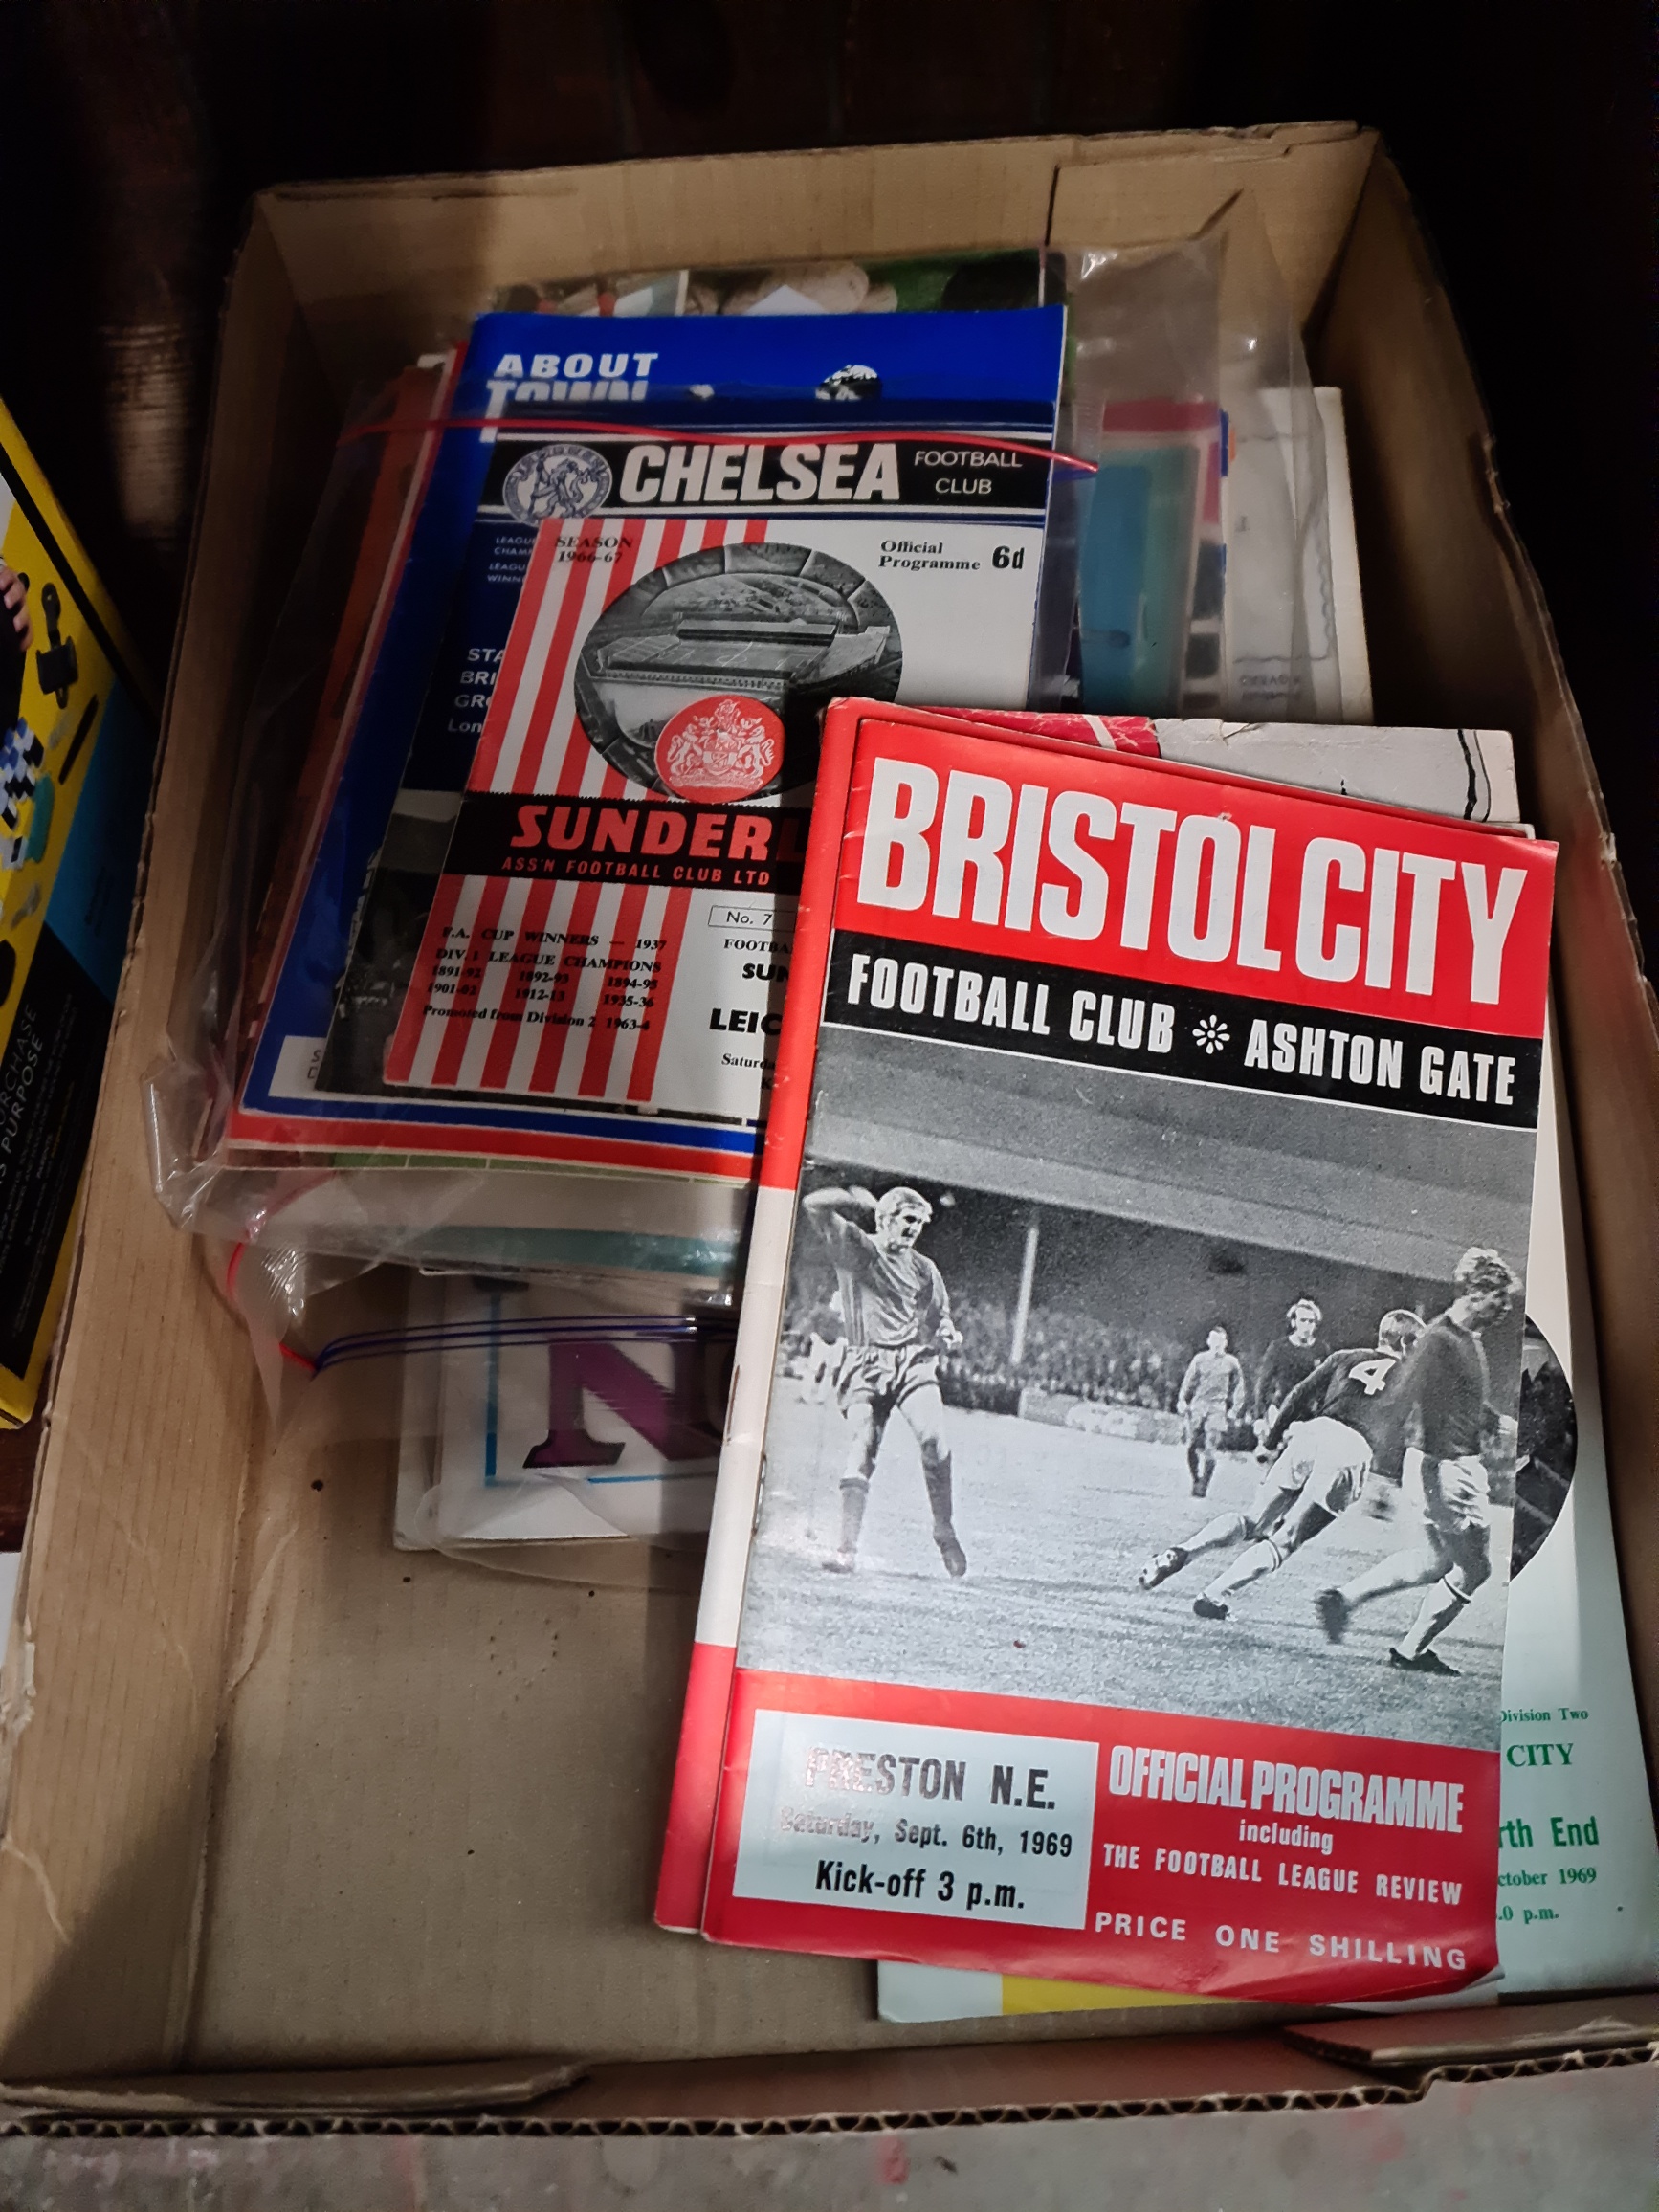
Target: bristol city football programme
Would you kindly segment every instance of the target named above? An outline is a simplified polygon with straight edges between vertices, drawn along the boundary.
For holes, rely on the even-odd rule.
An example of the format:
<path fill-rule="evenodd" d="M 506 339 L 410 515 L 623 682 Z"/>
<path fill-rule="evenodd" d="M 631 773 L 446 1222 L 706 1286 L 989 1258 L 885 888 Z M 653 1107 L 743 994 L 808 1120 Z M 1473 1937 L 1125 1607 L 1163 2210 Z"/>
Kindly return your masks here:
<path fill-rule="evenodd" d="M 432 425 L 417 513 L 338 779 L 320 805 L 308 867 L 231 1129 L 232 1142 L 450 1152 L 749 1180 L 770 1081 L 824 707 L 835 695 L 1023 707 L 1030 677 L 1065 320 L 1059 307 L 977 313 L 970 345 L 954 315 L 626 321 L 603 340 L 532 315 L 483 317 Z"/>
<path fill-rule="evenodd" d="M 1427 1995 L 1475 1981 L 1494 1965 L 1501 1670 L 1554 851 L 1527 837 L 1109 754 L 1005 742 L 846 705 L 831 711 L 754 1245 L 659 1917 L 698 1886 L 696 1779 L 719 1780 L 700 1926 L 724 1941 L 1296 2002 Z M 754 1540 L 734 1569 L 729 1537 L 754 1511 Z"/>

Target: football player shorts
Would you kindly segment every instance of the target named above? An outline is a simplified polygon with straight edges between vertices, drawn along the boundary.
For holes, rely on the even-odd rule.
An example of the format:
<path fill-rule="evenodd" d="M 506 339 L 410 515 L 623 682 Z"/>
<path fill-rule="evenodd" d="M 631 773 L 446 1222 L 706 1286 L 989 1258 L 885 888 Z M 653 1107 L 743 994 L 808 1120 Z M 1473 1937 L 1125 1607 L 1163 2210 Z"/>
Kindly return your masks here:
<path fill-rule="evenodd" d="M 1225 1407 L 1212 1405 L 1189 1408 L 1186 1418 L 1186 1432 L 1188 1443 L 1214 1451 L 1222 1450 L 1232 1425 Z"/>
<path fill-rule="evenodd" d="M 1318 1505 L 1335 1517 L 1347 1509 L 1360 1494 L 1372 1461 L 1371 1445 L 1359 1431 L 1329 1416 L 1321 1415 L 1293 1427 L 1275 1469 L 1282 1485 L 1298 1489 L 1305 1501 Z"/>
<path fill-rule="evenodd" d="M 845 1412 L 856 1399 L 870 1402 L 878 1419 L 884 1419 L 918 1390 L 938 1384 L 938 1350 L 913 1344 L 896 1347 L 849 1346 L 837 1382 L 837 1402 Z"/>
<path fill-rule="evenodd" d="M 1483 1462 L 1477 1455 L 1457 1459 L 1434 1459 L 1418 1454 L 1426 1523 L 1432 1533 L 1453 1540 L 1471 1531 L 1489 1528 L 1490 1478 Z"/>
<path fill-rule="evenodd" d="M 1297 1441 L 1304 1424 L 1292 1425 L 1276 1454 L 1263 1471 L 1248 1515 L 1251 1527 L 1263 1532 L 1277 1522 L 1300 1491 L 1306 1468 L 1297 1455 Z"/>

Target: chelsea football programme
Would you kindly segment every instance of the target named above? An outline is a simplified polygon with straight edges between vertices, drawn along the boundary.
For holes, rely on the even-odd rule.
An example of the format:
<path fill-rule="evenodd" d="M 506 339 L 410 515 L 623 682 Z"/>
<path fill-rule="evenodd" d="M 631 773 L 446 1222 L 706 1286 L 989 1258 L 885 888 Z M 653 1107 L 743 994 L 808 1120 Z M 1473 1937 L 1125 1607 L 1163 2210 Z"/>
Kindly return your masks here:
<path fill-rule="evenodd" d="M 325 813 L 232 1124 L 234 1141 L 511 1156 L 748 1179 L 776 1049 L 824 706 L 837 695 L 1022 706 L 1028 694 L 1051 468 L 1064 310 L 1038 308 L 977 314 L 971 347 L 952 316 L 633 320 L 605 342 L 537 316 L 485 316 L 440 402 L 418 515 L 333 803 Z"/>

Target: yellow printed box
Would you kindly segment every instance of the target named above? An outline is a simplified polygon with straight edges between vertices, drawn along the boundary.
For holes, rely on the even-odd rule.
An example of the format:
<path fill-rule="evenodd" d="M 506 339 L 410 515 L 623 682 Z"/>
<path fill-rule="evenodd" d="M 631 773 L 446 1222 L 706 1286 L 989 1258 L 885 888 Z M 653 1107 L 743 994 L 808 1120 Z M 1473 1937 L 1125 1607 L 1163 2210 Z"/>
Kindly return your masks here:
<path fill-rule="evenodd" d="M 10 416 L 0 407 L 0 1427 L 25 1423 L 33 1410 L 68 1278 L 77 1206 L 133 899 L 155 747 L 155 708 L 118 617 Z"/>

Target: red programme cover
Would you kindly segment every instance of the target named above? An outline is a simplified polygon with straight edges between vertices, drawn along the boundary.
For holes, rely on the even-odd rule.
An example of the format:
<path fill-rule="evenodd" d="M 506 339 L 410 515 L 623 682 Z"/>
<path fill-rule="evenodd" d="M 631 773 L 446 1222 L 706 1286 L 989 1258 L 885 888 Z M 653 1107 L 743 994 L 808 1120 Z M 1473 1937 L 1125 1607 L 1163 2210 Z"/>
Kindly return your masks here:
<path fill-rule="evenodd" d="M 759 1486 L 761 1448 L 776 1346 L 778 1284 L 764 1294 L 762 1270 L 786 1258 L 794 1194 L 794 1164 L 775 1186 L 764 1155 L 758 1187 L 743 1314 L 756 1315 L 746 1331 L 741 1316 L 727 1431 L 715 1500 L 654 1913 L 660 1926 L 689 1934 L 700 1928 L 748 1546 Z M 1146 718 L 975 709 L 949 712 L 895 707 L 888 710 L 887 725 L 913 721 L 924 730 L 978 725 L 1158 758 L 1158 737 Z M 839 702 L 830 709 L 831 719 L 845 712 Z"/>
<path fill-rule="evenodd" d="M 1493 1965 L 1498 1730 L 1507 1513 L 1483 1458 L 1515 1412 L 1554 852 L 1521 837 L 1037 741 L 1017 744 L 850 704 L 830 713 L 742 1321 L 727 1451 L 763 1450 L 767 1473 L 743 1593 L 703 1931 L 718 1940 L 1301 2002 L 1421 1995 L 1469 1982 Z M 999 1278 L 1027 1328 L 1039 1264 L 1090 1278 L 1172 1351 L 1132 1419 L 1073 1420 L 987 1398 L 940 1405 L 938 1364 Z M 1290 1287 L 1312 1291 L 1334 1349 L 1308 1379 L 1299 1429 L 1247 1515 L 1197 1502 L 1246 1399 L 1227 1328 Z M 837 1408 L 773 1379 L 785 1312 L 833 1288 L 848 1322 Z M 718 1731 L 725 1656 L 712 1639 L 694 1671 L 687 1733 Z M 1353 1509 L 1367 1491 L 1395 1512 L 1392 1523 Z"/>

